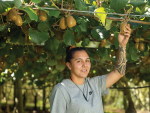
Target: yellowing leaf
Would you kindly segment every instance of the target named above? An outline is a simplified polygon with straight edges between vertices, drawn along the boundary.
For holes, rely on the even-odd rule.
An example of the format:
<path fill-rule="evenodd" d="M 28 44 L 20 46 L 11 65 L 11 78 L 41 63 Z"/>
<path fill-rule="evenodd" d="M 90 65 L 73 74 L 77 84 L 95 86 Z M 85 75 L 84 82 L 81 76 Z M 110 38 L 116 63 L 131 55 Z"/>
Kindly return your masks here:
<path fill-rule="evenodd" d="M 105 25 L 106 30 L 110 30 L 111 28 L 112 20 L 108 19 L 106 19 L 106 27 Z"/>
<path fill-rule="evenodd" d="M 97 5 L 95 1 L 94 0 L 92 5 L 94 6 L 98 6 Z"/>
<path fill-rule="evenodd" d="M 144 17 L 139 20 L 144 20 L 146 18 Z"/>
<path fill-rule="evenodd" d="M 105 22 L 106 16 L 108 14 L 102 14 L 107 12 L 105 12 L 103 7 L 99 7 L 101 8 L 95 9 L 95 11 L 93 11 L 98 13 L 94 13 L 95 17 L 99 18 L 101 21 L 103 25 L 104 26 L 105 26 Z"/>

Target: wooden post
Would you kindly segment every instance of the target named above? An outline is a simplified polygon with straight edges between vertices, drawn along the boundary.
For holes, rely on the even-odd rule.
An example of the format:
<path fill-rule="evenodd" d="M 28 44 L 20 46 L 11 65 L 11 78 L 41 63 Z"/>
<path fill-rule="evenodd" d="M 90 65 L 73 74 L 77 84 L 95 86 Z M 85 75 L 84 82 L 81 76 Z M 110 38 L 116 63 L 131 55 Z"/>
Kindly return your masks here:
<path fill-rule="evenodd" d="M 43 111 L 47 110 L 44 108 L 46 107 L 45 104 L 46 103 L 45 98 L 45 86 L 43 86 Z"/>
<path fill-rule="evenodd" d="M 1 102 L 2 90 L 2 86 L 0 86 L 0 113 L 2 113 L 1 106 Z"/>

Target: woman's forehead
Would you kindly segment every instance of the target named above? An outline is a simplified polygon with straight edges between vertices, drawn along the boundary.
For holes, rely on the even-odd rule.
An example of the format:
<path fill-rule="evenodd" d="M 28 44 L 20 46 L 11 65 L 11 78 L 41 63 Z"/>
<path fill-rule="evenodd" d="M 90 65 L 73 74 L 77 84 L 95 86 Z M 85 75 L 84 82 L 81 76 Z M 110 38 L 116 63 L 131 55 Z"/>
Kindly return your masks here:
<path fill-rule="evenodd" d="M 82 50 L 84 51 L 76 51 L 73 56 L 75 59 L 78 58 L 89 58 L 89 56 L 86 51 Z"/>

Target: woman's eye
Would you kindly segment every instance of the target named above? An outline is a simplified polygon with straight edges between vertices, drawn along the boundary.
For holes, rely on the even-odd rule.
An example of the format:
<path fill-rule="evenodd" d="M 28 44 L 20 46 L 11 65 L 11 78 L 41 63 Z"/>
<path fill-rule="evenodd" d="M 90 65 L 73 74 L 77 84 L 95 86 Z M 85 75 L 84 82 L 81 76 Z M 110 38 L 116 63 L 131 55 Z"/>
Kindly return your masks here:
<path fill-rule="evenodd" d="M 85 61 L 88 62 L 90 62 L 90 60 Z"/>
<path fill-rule="evenodd" d="M 82 61 L 78 61 L 76 62 L 80 62 Z"/>

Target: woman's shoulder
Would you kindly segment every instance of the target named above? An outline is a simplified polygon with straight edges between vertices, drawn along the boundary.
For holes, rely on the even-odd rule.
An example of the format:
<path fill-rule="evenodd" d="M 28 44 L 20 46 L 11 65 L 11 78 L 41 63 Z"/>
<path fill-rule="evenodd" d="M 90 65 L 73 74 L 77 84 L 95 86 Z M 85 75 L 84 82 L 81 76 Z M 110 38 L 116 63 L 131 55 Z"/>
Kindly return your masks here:
<path fill-rule="evenodd" d="M 106 73 L 105 75 L 97 76 L 89 78 L 88 79 L 89 81 L 94 82 L 100 79 L 102 79 L 100 80 L 106 79 L 107 75 Z"/>

